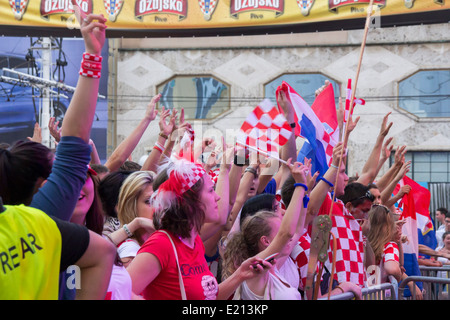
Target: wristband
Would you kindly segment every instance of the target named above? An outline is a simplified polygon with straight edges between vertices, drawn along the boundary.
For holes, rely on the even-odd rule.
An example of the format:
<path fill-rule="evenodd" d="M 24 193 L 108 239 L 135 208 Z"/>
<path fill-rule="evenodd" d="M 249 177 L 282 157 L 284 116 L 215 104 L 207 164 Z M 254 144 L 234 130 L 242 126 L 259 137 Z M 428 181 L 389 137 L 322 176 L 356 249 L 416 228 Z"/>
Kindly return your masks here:
<path fill-rule="evenodd" d="M 235 155 L 234 159 L 234 163 L 236 166 L 240 166 L 240 167 L 244 166 L 245 162 L 245 158 L 244 157 L 240 157 L 236 155 Z"/>
<path fill-rule="evenodd" d="M 301 186 L 302 187 L 305 189 L 305 192 L 308 191 L 308 188 L 305 184 L 301 183 L 295 183 L 294 186 L 295 187 Z"/>
<path fill-rule="evenodd" d="M 339 167 L 333 164 L 331 164 L 330 167 L 334 168 L 339 169 Z"/>
<path fill-rule="evenodd" d="M 166 139 L 168 139 L 168 136 L 162 132 L 160 132 L 159 135 L 160 136 Z"/>
<path fill-rule="evenodd" d="M 82 60 L 80 68 L 79 73 L 82 76 L 98 79 L 101 77 L 102 60 L 102 56 L 93 54 L 90 54 L 85 52 L 84 54 L 83 52 Z"/>
<path fill-rule="evenodd" d="M 157 142 L 156 141 L 155 146 L 158 147 L 161 151 L 162 149 L 162 153 L 165 149 L 165 147 L 160 144 Z"/>
<path fill-rule="evenodd" d="M 163 150 L 159 147 L 156 145 L 152 148 L 157 150 L 161 152 L 159 153 L 163 153 Z"/>
<path fill-rule="evenodd" d="M 330 187 L 334 187 L 334 184 L 333 184 L 329 181 L 323 177 L 319 177 L 318 180 L 321 180 L 328 184 Z"/>
<path fill-rule="evenodd" d="M 133 234 L 128 228 L 127 224 L 125 224 L 124 223 L 123 228 L 125 231 L 128 237 L 132 237 L 133 235 Z"/>
<path fill-rule="evenodd" d="M 305 195 L 303 199 L 303 207 L 306 208 L 307 208 L 308 203 L 310 199 L 308 195 Z"/>

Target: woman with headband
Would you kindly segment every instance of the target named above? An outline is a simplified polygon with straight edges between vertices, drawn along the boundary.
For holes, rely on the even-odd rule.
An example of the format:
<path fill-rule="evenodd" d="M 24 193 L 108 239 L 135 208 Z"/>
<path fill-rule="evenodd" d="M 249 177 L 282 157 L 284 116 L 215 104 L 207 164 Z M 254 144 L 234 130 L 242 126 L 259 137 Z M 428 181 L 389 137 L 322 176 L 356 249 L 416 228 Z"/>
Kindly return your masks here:
<path fill-rule="evenodd" d="M 220 198 L 215 192 L 213 182 L 202 166 L 184 159 L 172 161 L 159 175 L 166 175 L 167 179 L 159 187 L 152 197 L 152 205 L 156 208 L 153 219 L 156 231 L 149 237 L 127 269 L 132 279 L 134 293 L 142 295 L 144 299 L 153 300 L 159 299 L 168 300 L 178 300 L 182 299 L 195 300 L 226 299 L 230 297 L 241 282 L 266 268 L 272 266 L 258 257 L 251 258 L 244 262 L 234 275 L 220 284 L 220 290 L 215 278 L 209 269 L 204 256 L 205 250 L 199 234 L 201 228 L 204 223 L 217 221 L 218 217 L 218 202 Z M 254 266 L 258 261 L 261 265 Z"/>

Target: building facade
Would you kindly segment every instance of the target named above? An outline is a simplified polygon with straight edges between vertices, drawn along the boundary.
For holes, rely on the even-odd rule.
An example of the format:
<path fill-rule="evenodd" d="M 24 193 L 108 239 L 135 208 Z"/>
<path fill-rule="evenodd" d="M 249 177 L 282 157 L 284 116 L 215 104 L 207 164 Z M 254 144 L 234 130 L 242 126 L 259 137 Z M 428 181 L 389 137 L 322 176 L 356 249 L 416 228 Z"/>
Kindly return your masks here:
<path fill-rule="evenodd" d="M 184 107 L 196 133 L 203 136 L 218 137 L 225 133 L 228 142 L 233 142 L 231 135 L 238 130 L 250 111 L 264 98 L 274 98 L 276 85 L 283 80 L 294 86 L 307 102 L 312 103 L 314 92 L 327 79 L 333 83 L 336 97 L 345 97 L 348 79 L 352 79 L 354 85 L 364 30 L 295 34 L 196 38 L 119 39 L 110 40 L 109 92 L 110 104 L 108 144 L 110 153 L 136 126 L 152 96 L 164 91 L 167 98 L 164 103 L 168 106 L 176 108 Z M 355 105 L 354 115 L 361 118 L 349 141 L 348 175 L 360 173 L 374 144 L 384 116 L 390 111 L 389 121 L 394 122 L 388 136 L 393 138 L 393 146 L 407 145 L 407 159 L 414 161 L 408 176 L 424 184 L 433 183 L 446 185 L 450 180 L 450 31 L 449 24 L 369 29 L 356 90 L 356 97 L 365 99 L 365 105 Z M 135 162 L 153 146 L 159 131 L 157 119 L 149 127 L 132 156 Z M 388 160 L 380 171 L 382 175 L 389 166 Z M 204 90 L 199 89 L 199 78 Z"/>

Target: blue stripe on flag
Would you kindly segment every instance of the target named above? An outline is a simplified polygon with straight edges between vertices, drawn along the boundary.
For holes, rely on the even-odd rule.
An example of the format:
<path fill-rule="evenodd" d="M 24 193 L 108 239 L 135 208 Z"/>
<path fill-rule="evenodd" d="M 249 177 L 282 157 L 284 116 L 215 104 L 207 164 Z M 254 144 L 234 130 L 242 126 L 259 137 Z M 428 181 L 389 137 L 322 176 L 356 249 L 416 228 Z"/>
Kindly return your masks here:
<path fill-rule="evenodd" d="M 304 113 L 299 122 L 301 129 L 301 135 L 307 139 L 302 146 L 301 150 L 299 152 L 297 157 L 297 161 L 303 163 L 305 157 L 312 160 L 311 162 L 312 166 L 311 170 L 312 174 L 318 170 L 322 177 L 328 169 L 325 151 L 324 147 L 321 142 L 316 136 L 316 130 L 313 123 Z"/>

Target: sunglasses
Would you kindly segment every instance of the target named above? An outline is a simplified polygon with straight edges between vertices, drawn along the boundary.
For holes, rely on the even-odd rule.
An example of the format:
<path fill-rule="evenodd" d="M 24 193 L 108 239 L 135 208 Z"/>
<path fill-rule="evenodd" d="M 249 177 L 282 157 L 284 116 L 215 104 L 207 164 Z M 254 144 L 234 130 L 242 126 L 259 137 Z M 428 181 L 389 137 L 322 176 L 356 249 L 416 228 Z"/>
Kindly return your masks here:
<path fill-rule="evenodd" d="M 366 199 L 370 200 L 372 202 L 375 200 L 375 196 L 369 191 L 368 190 L 365 194 L 365 195 L 362 196 L 349 201 L 350 202 L 352 203 L 359 200 Z"/>

